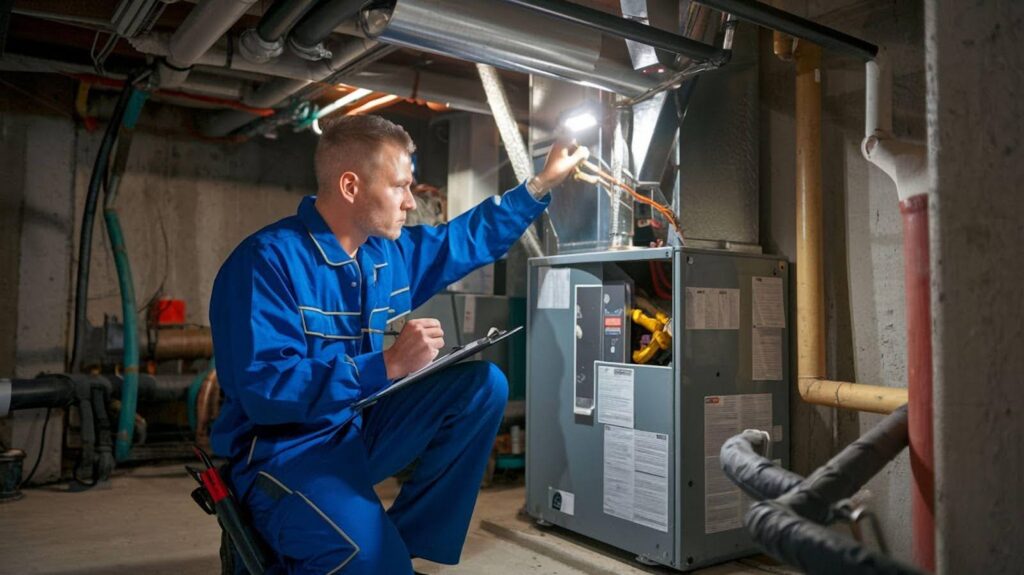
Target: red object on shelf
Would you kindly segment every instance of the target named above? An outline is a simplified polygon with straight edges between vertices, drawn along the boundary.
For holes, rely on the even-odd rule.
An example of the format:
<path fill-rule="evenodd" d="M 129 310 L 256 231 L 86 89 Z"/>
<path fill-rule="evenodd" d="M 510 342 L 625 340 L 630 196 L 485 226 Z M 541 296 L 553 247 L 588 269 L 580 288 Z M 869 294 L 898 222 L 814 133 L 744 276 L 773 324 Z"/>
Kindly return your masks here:
<path fill-rule="evenodd" d="M 150 316 L 153 324 L 158 325 L 179 325 L 185 323 L 185 312 L 186 308 L 184 300 L 165 298 L 161 298 L 151 304 L 150 309 Z"/>

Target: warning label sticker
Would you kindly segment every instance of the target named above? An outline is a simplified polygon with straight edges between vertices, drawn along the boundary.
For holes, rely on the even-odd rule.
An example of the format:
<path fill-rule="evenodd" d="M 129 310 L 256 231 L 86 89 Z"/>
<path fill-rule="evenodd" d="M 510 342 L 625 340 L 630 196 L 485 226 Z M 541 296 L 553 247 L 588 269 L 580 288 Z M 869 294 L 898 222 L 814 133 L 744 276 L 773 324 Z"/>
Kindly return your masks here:
<path fill-rule="evenodd" d="M 748 500 L 739 488 L 734 485 L 721 470 L 720 451 L 722 444 L 728 439 L 746 429 L 757 429 L 772 432 L 772 394 L 740 394 L 735 395 L 705 396 L 704 401 L 704 427 L 705 465 L 704 469 L 705 491 L 705 533 L 710 534 L 740 528 Z"/>

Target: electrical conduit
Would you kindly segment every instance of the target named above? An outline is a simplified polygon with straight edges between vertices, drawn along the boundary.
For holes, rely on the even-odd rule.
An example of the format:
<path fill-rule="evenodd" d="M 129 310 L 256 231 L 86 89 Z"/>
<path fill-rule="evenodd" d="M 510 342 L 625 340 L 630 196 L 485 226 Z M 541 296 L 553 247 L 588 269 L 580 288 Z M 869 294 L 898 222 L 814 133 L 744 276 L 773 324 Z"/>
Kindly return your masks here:
<path fill-rule="evenodd" d="M 114 257 L 122 303 L 124 343 L 123 370 L 124 380 L 121 390 L 121 407 L 115 444 L 115 457 L 119 462 L 127 459 L 130 454 L 133 438 L 138 395 L 139 359 L 139 345 L 136 321 L 136 302 L 131 270 L 123 233 L 117 212 L 112 203 L 121 173 L 114 173 L 108 186 L 104 212 L 104 217 Z M 149 95 L 145 92 L 132 89 L 132 94 L 124 113 L 122 127 L 127 132 L 134 128 L 142 108 Z M 125 159 L 119 158 L 114 162 L 123 168 L 128 150 L 127 145 L 118 149 L 119 155 L 125 154 Z"/>

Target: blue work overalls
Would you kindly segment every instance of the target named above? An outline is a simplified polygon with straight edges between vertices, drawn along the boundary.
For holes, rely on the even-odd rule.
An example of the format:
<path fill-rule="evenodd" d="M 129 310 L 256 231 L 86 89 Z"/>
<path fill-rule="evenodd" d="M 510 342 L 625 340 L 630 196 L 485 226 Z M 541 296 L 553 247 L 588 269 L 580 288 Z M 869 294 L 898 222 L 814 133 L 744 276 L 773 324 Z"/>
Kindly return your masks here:
<path fill-rule="evenodd" d="M 250 510 L 257 531 L 274 552 L 280 568 L 288 572 L 410 574 L 412 556 L 452 565 L 459 559 L 483 471 L 507 398 L 507 383 L 502 372 L 489 363 L 463 363 L 389 397 L 360 414 L 353 414 L 350 404 L 389 384 L 382 356 L 383 334 L 388 323 L 401 317 L 465 274 L 502 256 L 546 206 L 550 198 L 537 202 L 523 185 L 489 199 L 445 225 L 406 227 L 397 241 L 370 237 L 353 258 L 345 252 L 316 209 L 313 196 L 302 199 L 297 214 L 264 228 L 243 241 L 223 265 L 214 284 L 210 313 L 219 380 L 226 399 L 212 431 L 213 451 L 230 459 L 235 492 Z M 418 458 L 416 468 L 392 507 L 385 513 L 372 485 L 396 473 Z"/>

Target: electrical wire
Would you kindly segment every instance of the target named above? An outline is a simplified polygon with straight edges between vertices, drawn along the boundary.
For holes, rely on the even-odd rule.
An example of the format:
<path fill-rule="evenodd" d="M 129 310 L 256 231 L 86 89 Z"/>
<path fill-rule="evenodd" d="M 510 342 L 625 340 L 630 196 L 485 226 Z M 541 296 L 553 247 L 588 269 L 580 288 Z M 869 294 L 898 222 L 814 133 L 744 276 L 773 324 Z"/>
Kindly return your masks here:
<path fill-rule="evenodd" d="M 682 229 L 674 212 L 667 206 L 646 197 L 638 193 L 631 187 L 624 182 L 616 178 L 597 165 L 588 161 L 584 161 L 576 167 L 574 177 L 579 180 L 594 184 L 603 184 L 620 188 L 630 194 L 636 201 L 650 206 L 660 214 L 673 226 L 681 241 L 684 237 Z M 591 173 L 584 172 L 583 168 L 589 169 Z"/>
<path fill-rule="evenodd" d="M 46 439 L 46 432 L 51 414 L 52 408 L 48 407 L 46 413 L 42 430 L 39 448 L 36 459 L 30 472 L 18 485 L 19 488 L 29 482 L 34 476 L 41 461 Z"/>

